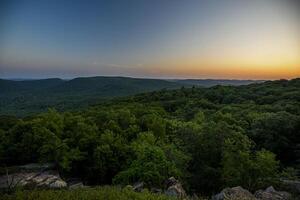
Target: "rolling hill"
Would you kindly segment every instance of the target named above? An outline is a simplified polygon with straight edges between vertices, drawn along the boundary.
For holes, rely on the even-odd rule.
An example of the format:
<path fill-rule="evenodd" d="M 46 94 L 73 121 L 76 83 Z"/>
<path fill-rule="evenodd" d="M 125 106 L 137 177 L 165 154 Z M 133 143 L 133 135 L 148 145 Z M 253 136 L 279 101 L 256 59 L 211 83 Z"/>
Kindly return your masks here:
<path fill-rule="evenodd" d="M 53 107 L 59 110 L 66 110 L 89 105 L 94 102 L 100 101 L 105 98 L 130 95 L 138 93 L 152 91 L 162 89 L 173 89 L 182 86 L 179 83 L 162 80 L 152 79 L 140 79 L 121 77 L 90 77 L 86 78 L 77 78 L 69 80 L 56 79 L 29 80 L 17 81 L 0 79 L 0 115 L 16 115 L 21 116 L 46 111 L 49 107 Z"/>
<path fill-rule="evenodd" d="M 65 80 L 57 78 L 34 80 L 10 80 L 0 79 L 0 115 L 14 115 L 21 116 L 28 115 L 45 111 L 50 107 L 53 107 L 59 110 L 65 110 L 74 109 L 92 104 L 108 98 L 132 95 L 134 94 L 158 90 L 165 89 L 175 89 L 183 86 L 187 87 L 196 86 L 208 87 L 216 85 L 242 85 L 256 82 L 255 81 L 223 80 L 200 80 L 196 79 L 178 80 L 143 79 L 139 78 L 119 77 L 108 77 L 98 76 L 96 77 L 80 77 L 69 80 Z"/>

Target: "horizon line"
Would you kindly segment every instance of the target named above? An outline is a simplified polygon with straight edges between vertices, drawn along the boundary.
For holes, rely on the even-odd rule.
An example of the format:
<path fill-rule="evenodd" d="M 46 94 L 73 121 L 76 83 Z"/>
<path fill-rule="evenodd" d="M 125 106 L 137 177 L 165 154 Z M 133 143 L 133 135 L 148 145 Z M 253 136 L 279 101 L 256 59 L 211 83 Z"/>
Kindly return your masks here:
<path fill-rule="evenodd" d="M 4 80 L 19 81 L 42 80 L 53 79 L 68 80 L 72 80 L 78 78 L 94 78 L 101 77 L 106 78 L 104 77 L 111 78 L 123 78 L 142 79 L 147 79 L 166 80 L 222 80 L 241 81 L 266 81 L 285 80 L 289 80 L 296 79 L 299 77 L 292 78 L 288 78 L 268 79 L 255 79 L 247 78 L 249 79 L 237 78 L 204 78 L 198 77 L 200 78 L 176 77 L 151 77 L 141 76 L 143 77 L 135 76 L 129 76 L 109 75 L 96 75 L 94 76 L 78 76 L 62 77 L 58 76 L 40 77 L 0 77 L 0 79 Z"/>

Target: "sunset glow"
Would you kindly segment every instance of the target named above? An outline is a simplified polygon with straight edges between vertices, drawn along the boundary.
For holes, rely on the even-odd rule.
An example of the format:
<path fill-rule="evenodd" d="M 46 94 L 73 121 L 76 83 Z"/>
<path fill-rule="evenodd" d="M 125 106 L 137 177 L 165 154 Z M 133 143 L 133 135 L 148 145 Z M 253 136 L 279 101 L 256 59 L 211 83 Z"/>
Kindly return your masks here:
<path fill-rule="evenodd" d="M 209 1 L 201 0 L 175 1 L 171 0 L 159 1 L 144 1 L 130 0 L 126 3 L 122 1 L 92 1 L 86 5 L 83 1 L 66 2 L 62 1 L 32 1 L 21 2 L 9 1 L 3 3 L 2 32 L 0 39 L 0 76 L 5 78 L 14 77 L 66 77 L 103 75 L 166 78 L 218 78 L 241 79 L 278 79 L 283 78 L 290 79 L 300 76 L 300 19 L 299 14 L 300 8 L 297 1 L 263 1 L 255 0 L 247 2 L 234 0 L 226 1 Z"/>

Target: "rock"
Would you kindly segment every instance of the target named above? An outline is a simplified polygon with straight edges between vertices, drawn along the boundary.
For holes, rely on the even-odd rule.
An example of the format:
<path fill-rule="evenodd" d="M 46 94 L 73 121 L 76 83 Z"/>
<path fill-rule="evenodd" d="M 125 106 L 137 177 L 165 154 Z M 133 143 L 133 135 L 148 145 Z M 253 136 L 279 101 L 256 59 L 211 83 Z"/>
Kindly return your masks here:
<path fill-rule="evenodd" d="M 189 200 L 202 200 L 195 194 L 193 194 L 190 198 L 189 196 Z"/>
<path fill-rule="evenodd" d="M 294 192 L 292 193 L 300 194 L 300 181 L 292 180 L 283 180 L 281 181 L 284 187 L 285 188 L 289 191 Z"/>
<path fill-rule="evenodd" d="M 85 186 L 81 180 L 82 179 L 72 177 L 72 178 L 67 179 L 66 181 L 69 189 L 75 189 L 88 187 L 89 186 Z"/>
<path fill-rule="evenodd" d="M 241 188 L 243 187 L 238 186 L 236 187 L 230 188 L 226 188 L 222 190 L 219 194 L 214 195 L 212 198 L 212 200 L 256 200 L 256 199 L 253 194 L 251 194 L 248 190 Z"/>
<path fill-rule="evenodd" d="M 264 190 L 259 190 L 255 192 L 255 197 L 260 200 L 287 200 L 291 198 L 291 194 L 287 192 L 281 191 L 276 191 L 273 186 L 271 186 L 269 187 L 263 191 Z"/>
<path fill-rule="evenodd" d="M 55 165 L 54 163 L 42 163 L 44 164 L 36 163 L 29 163 L 31 164 L 22 165 L 17 167 L 21 170 L 26 170 L 31 172 L 38 171 L 42 171 L 54 169 Z"/>
<path fill-rule="evenodd" d="M 0 188 L 4 189 L 5 188 L 14 188 L 18 186 L 24 187 L 35 188 L 63 188 L 67 186 L 67 183 L 61 179 L 58 173 L 54 171 L 46 171 L 44 172 L 36 172 L 26 173 L 28 172 L 20 173 L 16 173 L 8 175 L 0 176 Z"/>
<path fill-rule="evenodd" d="M 167 179 L 166 184 L 167 187 L 169 187 L 176 184 L 178 181 L 173 177 L 169 177 L 171 178 Z"/>
<path fill-rule="evenodd" d="M 54 182 L 44 185 L 44 187 L 55 188 L 53 189 L 58 188 L 63 188 L 67 186 L 66 182 L 62 180 L 55 180 Z"/>
<path fill-rule="evenodd" d="M 149 190 L 153 193 L 160 194 L 162 193 L 162 189 L 156 188 L 151 188 L 151 190 Z"/>
<path fill-rule="evenodd" d="M 184 198 L 186 197 L 186 193 L 182 186 L 180 182 L 173 177 L 169 178 L 166 182 L 167 190 L 165 192 L 166 195 L 175 197 L 180 198 Z"/>
<path fill-rule="evenodd" d="M 227 188 L 223 189 L 220 193 L 212 197 L 212 200 L 287 200 L 291 198 L 291 194 L 287 192 L 281 191 L 277 191 L 271 186 L 267 188 L 264 190 L 259 190 L 255 192 L 255 195 L 251 194 L 248 190 L 243 189 L 242 187 L 238 186 L 239 187 Z"/>
<path fill-rule="evenodd" d="M 137 192 L 141 192 L 143 190 L 144 186 L 144 182 L 138 182 L 133 185 L 133 190 Z"/>
<path fill-rule="evenodd" d="M 276 192 L 276 191 L 273 186 L 270 186 L 264 191 L 270 193 L 275 192 Z"/>
<path fill-rule="evenodd" d="M 70 189 L 74 189 L 83 188 L 85 187 L 83 183 L 81 182 L 77 182 L 79 183 L 73 183 L 68 185 L 69 190 Z"/>

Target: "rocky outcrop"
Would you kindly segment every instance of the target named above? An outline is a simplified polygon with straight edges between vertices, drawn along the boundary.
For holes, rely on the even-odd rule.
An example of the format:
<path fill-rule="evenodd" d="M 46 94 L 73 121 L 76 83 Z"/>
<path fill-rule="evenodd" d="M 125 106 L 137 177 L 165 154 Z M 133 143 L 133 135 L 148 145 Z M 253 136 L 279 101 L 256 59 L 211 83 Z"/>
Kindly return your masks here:
<path fill-rule="evenodd" d="M 43 172 L 23 172 L 6 175 L 0 176 L 0 189 L 6 189 L 18 187 L 37 188 L 50 188 L 54 189 L 67 187 L 67 183 L 61 179 L 58 173 L 54 171 L 45 171 Z"/>
<path fill-rule="evenodd" d="M 144 182 L 139 182 L 135 183 L 132 187 L 132 189 L 136 192 L 141 192 L 143 190 L 144 186 Z"/>
<path fill-rule="evenodd" d="M 256 200 L 256 199 L 253 194 L 252 194 L 247 190 L 239 186 L 231 188 L 226 188 L 222 190 L 219 194 L 214 195 L 212 198 L 212 200 Z"/>
<path fill-rule="evenodd" d="M 162 193 L 162 189 L 152 187 L 150 191 L 153 193 L 160 194 Z"/>
<path fill-rule="evenodd" d="M 35 172 L 42 171 L 51 170 L 55 168 L 55 164 L 53 163 L 29 163 L 29 164 L 18 166 L 16 167 L 21 171 L 26 171 Z"/>
<path fill-rule="evenodd" d="M 255 192 L 255 197 L 260 200 L 287 200 L 291 199 L 291 194 L 287 192 L 281 191 L 277 191 L 271 186 L 264 190 L 259 190 Z"/>
<path fill-rule="evenodd" d="M 180 182 L 173 177 L 172 177 L 168 179 L 165 184 L 166 184 L 164 194 L 174 197 L 182 199 L 187 197 L 186 193 L 182 186 Z M 136 191 L 134 192 L 139 192 L 143 191 L 145 187 L 145 183 L 143 182 L 137 182 L 134 184 L 125 186 L 126 189 Z M 164 193 L 163 192 L 163 190 L 159 188 L 153 187 L 149 190 L 153 193 L 160 194 Z"/>
<path fill-rule="evenodd" d="M 300 181 L 292 180 L 282 180 L 281 182 L 284 188 L 287 189 L 287 190 L 297 194 L 300 194 Z"/>
<path fill-rule="evenodd" d="M 68 188 L 71 189 L 85 188 L 89 186 L 85 186 L 82 182 L 80 182 L 76 183 L 68 184 Z"/>
<path fill-rule="evenodd" d="M 186 193 L 182 186 L 180 182 L 173 177 L 169 178 L 166 182 L 167 190 L 165 192 L 166 195 L 175 197 L 180 198 L 186 198 Z"/>
<path fill-rule="evenodd" d="M 254 195 L 247 190 L 239 186 L 236 187 L 223 189 L 219 194 L 213 196 L 211 200 L 288 200 L 292 197 L 290 193 L 282 191 L 277 191 L 271 186 L 264 190 L 260 190 L 256 191 Z"/>

